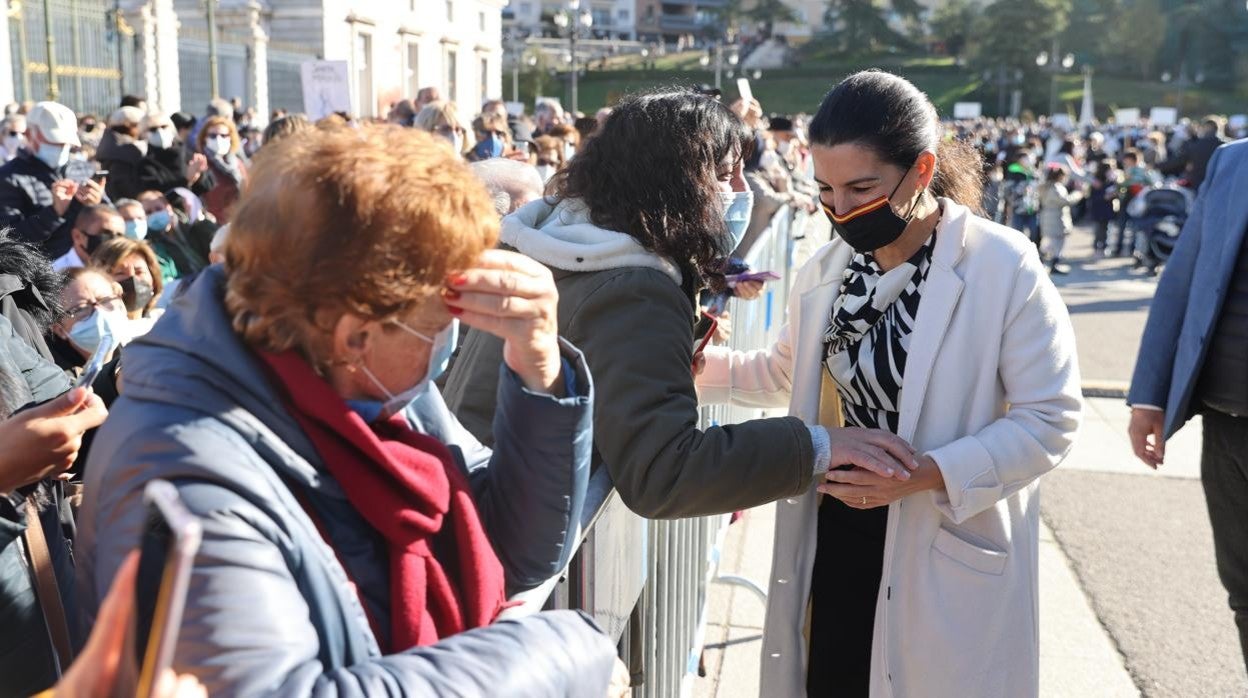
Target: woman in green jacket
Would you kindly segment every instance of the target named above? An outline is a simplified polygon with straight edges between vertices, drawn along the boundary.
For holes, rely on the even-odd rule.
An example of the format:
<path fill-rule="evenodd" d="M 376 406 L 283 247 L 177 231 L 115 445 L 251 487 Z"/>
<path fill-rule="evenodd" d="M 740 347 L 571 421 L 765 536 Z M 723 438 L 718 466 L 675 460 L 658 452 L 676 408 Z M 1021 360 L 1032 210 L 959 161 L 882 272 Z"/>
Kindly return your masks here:
<path fill-rule="evenodd" d="M 662 91 L 628 97 L 615 108 L 602 129 L 548 185 L 548 197 L 530 203 L 502 221 L 502 242 L 551 268 L 559 290 L 559 334 L 583 350 L 595 381 L 593 467 L 606 466 L 625 505 L 647 518 L 675 518 L 729 512 L 796 495 L 822 480 L 830 465 L 852 464 L 907 479 L 913 452 L 900 438 L 884 432 L 858 429 L 825 429 L 790 416 L 698 429 L 698 402 L 692 373 L 698 293 L 710 283 L 719 262 L 735 247 L 749 220 L 750 194 L 742 175 L 742 163 L 754 142 L 740 120 L 718 101 L 687 91 Z M 466 338 L 444 390 L 448 405 L 479 440 L 489 443 L 503 343 L 474 330 Z M 485 300 L 466 294 L 450 303 L 468 309 Z"/>

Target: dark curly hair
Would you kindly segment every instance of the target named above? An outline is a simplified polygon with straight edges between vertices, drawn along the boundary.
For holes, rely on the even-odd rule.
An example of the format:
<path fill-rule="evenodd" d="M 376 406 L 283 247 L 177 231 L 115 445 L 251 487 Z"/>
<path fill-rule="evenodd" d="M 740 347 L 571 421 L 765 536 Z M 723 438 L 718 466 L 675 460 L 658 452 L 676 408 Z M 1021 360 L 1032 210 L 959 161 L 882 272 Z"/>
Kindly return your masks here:
<path fill-rule="evenodd" d="M 14 237 L 11 229 L 0 229 L 0 274 L 12 275 L 21 281 L 25 288 L 15 299 L 22 310 L 26 312 L 41 331 L 45 331 L 61 317 L 60 295 L 64 282 L 63 276 L 54 270 L 50 262 L 39 249 Z"/>
<path fill-rule="evenodd" d="M 670 258 L 686 275 L 704 282 L 728 252 L 730 243 L 717 190 L 718 178 L 728 162 L 734 166 L 750 154 L 754 137 L 737 116 L 721 103 L 691 90 L 669 88 L 628 96 L 613 109 L 601 131 L 585 142 L 570 163 L 553 177 L 547 189 L 556 202 L 565 198 L 580 199 L 589 207 L 591 219 L 597 226 L 630 235 L 649 251 Z"/>

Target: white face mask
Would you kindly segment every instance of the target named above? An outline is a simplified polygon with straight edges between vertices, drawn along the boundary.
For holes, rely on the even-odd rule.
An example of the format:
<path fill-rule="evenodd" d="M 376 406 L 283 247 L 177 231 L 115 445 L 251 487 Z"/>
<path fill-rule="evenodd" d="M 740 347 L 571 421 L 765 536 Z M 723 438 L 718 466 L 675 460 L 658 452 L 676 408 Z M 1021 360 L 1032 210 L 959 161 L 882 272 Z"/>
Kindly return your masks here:
<path fill-rule="evenodd" d="M 169 148 L 174 143 L 174 135 L 173 130 L 163 127 L 156 131 L 149 131 L 147 138 L 148 143 L 153 147 L 162 149 Z"/>
<path fill-rule="evenodd" d="M 542 179 L 543 183 L 548 182 L 555 172 L 555 167 L 548 165 L 538 165 L 536 168 L 539 175 Z"/>
<path fill-rule="evenodd" d="M 70 146 L 67 144 L 56 145 L 58 144 L 43 143 L 38 148 L 36 156 L 50 168 L 54 170 L 58 170 L 64 166 L 69 160 L 70 156 Z"/>
<path fill-rule="evenodd" d="M 205 148 L 211 153 L 219 156 L 223 156 L 229 153 L 232 147 L 232 142 L 230 136 L 215 136 L 207 139 L 205 143 Z"/>
<path fill-rule="evenodd" d="M 718 192 L 724 207 L 724 218 L 727 225 L 731 245 L 729 253 L 738 247 L 745 236 L 751 220 L 753 201 L 753 191 L 748 189 L 741 192 Z"/>

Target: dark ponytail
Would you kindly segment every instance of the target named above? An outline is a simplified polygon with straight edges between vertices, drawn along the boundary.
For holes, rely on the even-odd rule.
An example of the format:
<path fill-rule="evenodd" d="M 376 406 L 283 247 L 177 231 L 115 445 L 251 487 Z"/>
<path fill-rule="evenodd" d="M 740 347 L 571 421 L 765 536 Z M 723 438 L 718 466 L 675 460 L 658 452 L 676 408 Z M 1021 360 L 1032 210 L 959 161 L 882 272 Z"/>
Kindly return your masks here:
<path fill-rule="evenodd" d="M 982 203 L 984 186 L 983 157 L 971 144 L 964 140 L 948 139 L 940 141 L 937 151 L 937 167 L 930 189 L 935 196 L 947 198 L 968 208 L 977 215 L 984 215 Z"/>
<path fill-rule="evenodd" d="M 883 160 L 903 169 L 911 168 L 922 152 L 929 151 L 936 155 L 937 163 L 930 190 L 935 196 L 948 198 L 969 208 L 976 213 L 982 213 L 983 173 L 982 159 L 967 142 L 942 138 L 944 130 L 934 106 L 925 94 L 904 78 L 883 71 L 871 70 L 857 73 L 846 78 L 826 95 L 810 125 L 809 132 L 811 144 L 826 146 L 853 143 L 874 149 Z"/>

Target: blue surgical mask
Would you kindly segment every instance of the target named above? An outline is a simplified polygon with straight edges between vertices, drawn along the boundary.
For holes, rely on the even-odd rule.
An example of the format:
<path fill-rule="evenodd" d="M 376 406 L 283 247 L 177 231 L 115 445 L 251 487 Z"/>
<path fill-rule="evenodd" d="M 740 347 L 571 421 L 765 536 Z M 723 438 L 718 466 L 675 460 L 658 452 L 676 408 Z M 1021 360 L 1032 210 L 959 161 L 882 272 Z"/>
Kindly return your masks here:
<path fill-rule="evenodd" d="M 432 381 L 437 379 L 446 369 L 455 350 L 458 338 L 458 319 L 453 319 L 450 325 L 432 338 L 398 321 L 392 321 L 401 329 L 433 345 L 430 354 L 427 370 L 424 377 L 411 387 L 396 394 L 390 392 L 367 367 L 361 364 L 360 368 L 364 374 L 386 397 L 385 402 L 352 400 L 347 403 L 350 408 L 355 411 L 368 423 L 389 418 L 405 409 L 409 404 L 423 395 Z"/>
<path fill-rule="evenodd" d="M 753 191 L 748 189 L 742 192 L 719 192 L 724 208 L 724 219 L 727 225 L 731 245 L 728 250 L 729 253 L 737 248 L 745 236 L 751 220 L 753 200 Z"/>
<path fill-rule="evenodd" d="M 162 232 L 166 230 L 169 226 L 171 218 L 167 211 L 162 210 L 152 213 L 147 220 L 147 226 L 148 230 Z"/>
<path fill-rule="evenodd" d="M 147 221 L 143 219 L 133 219 L 125 222 L 125 234 L 128 239 L 141 241 L 146 238 L 148 230 Z"/>
<path fill-rule="evenodd" d="M 59 144 L 41 143 L 35 155 L 51 169 L 58 170 L 64 166 L 70 159 L 70 146 L 66 144 Z"/>
<path fill-rule="evenodd" d="M 119 319 L 97 308 L 87 317 L 75 323 L 68 333 L 69 340 L 76 346 L 85 352 L 93 354 L 99 346 L 104 336 L 109 335 L 118 338 L 116 329 Z"/>
<path fill-rule="evenodd" d="M 479 159 L 489 159 L 502 157 L 505 147 L 505 141 L 501 138 L 495 135 L 491 136 L 483 140 L 475 147 L 474 152 L 475 156 Z"/>

